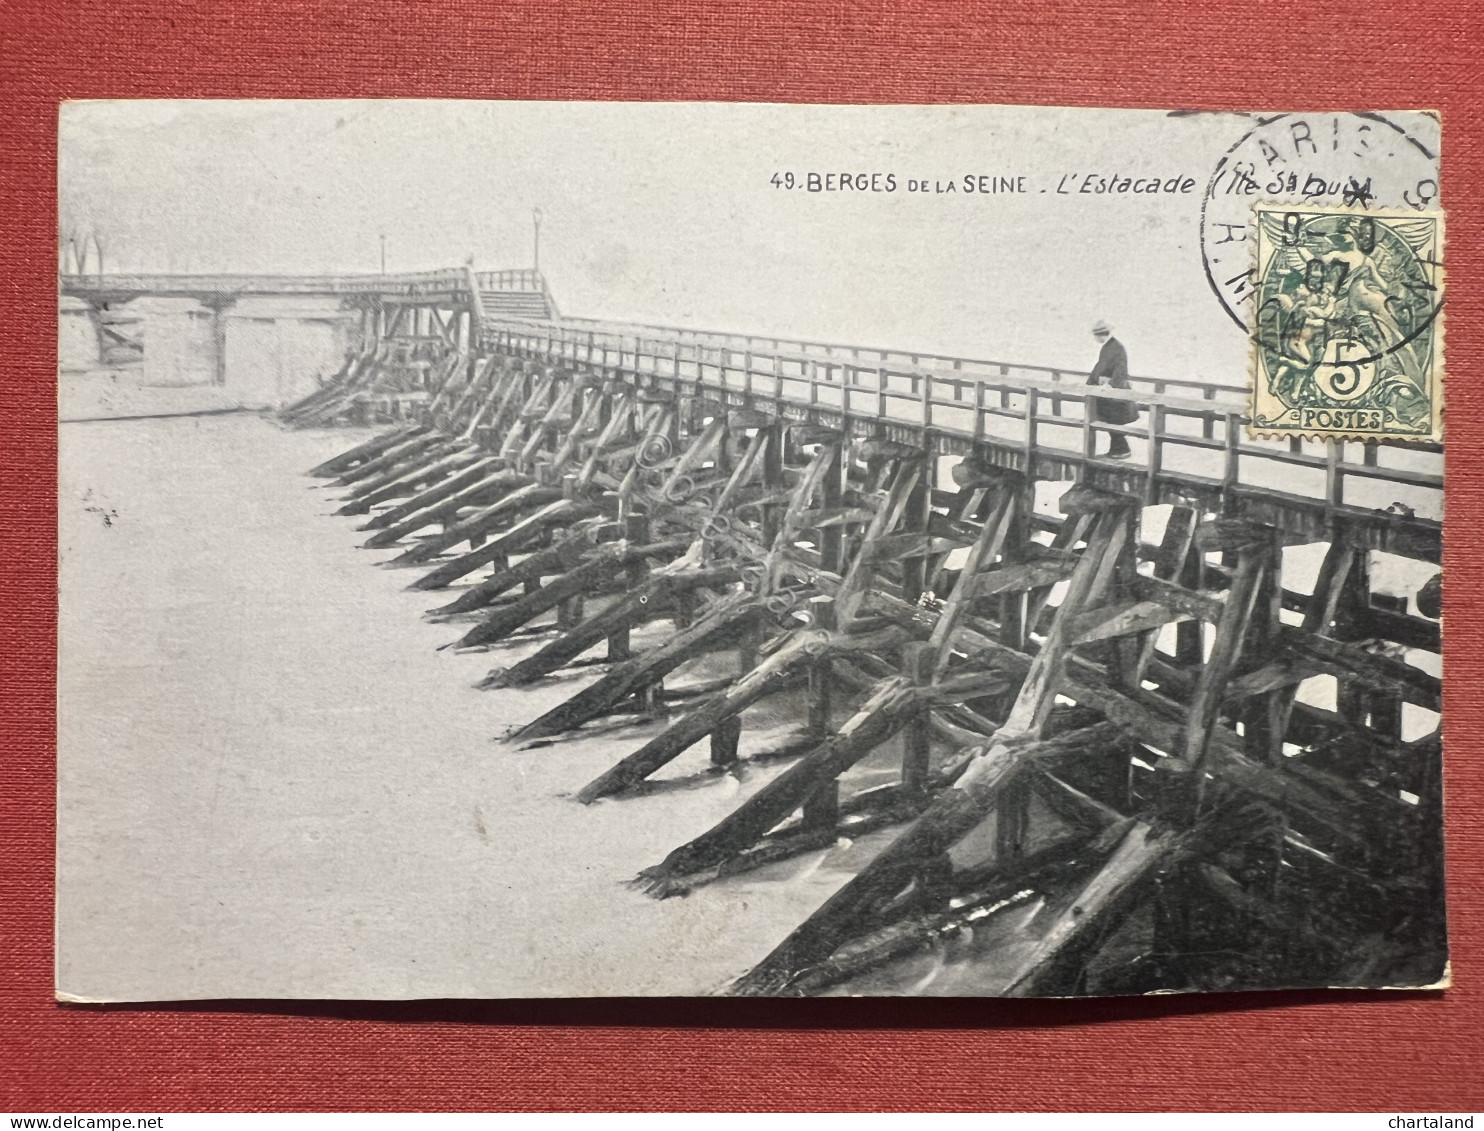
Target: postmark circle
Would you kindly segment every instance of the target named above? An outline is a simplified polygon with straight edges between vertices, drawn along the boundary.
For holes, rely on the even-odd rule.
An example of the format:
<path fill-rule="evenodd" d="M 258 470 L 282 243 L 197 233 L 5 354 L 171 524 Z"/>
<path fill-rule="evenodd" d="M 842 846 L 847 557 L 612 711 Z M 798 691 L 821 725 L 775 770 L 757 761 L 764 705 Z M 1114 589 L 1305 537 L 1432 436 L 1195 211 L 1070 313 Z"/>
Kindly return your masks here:
<path fill-rule="evenodd" d="M 1436 118 L 1426 114 L 1327 113 L 1262 116 L 1221 158 L 1211 176 L 1202 203 L 1200 229 L 1202 260 L 1208 283 L 1230 318 L 1246 332 L 1254 328 L 1256 274 L 1251 210 L 1254 203 L 1278 201 L 1299 205 L 1344 207 L 1360 212 L 1379 208 L 1421 211 L 1440 208 Z"/>

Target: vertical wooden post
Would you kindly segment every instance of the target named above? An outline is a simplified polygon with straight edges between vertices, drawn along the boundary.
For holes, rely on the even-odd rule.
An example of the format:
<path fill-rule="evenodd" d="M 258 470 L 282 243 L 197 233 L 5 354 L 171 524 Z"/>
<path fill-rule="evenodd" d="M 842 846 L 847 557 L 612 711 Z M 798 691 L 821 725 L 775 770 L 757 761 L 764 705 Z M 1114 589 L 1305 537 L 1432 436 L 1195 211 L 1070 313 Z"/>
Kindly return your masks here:
<path fill-rule="evenodd" d="M 762 482 L 765 495 L 773 495 L 782 490 L 784 483 L 783 471 L 784 457 L 785 425 L 776 422 L 766 426 L 768 437 L 763 456 Z M 774 503 L 763 507 L 762 539 L 764 546 L 771 547 L 777 536 L 784 507 L 780 504 Z"/>
<path fill-rule="evenodd" d="M 648 514 L 633 509 L 633 504 L 627 500 L 621 500 L 620 507 L 624 539 L 634 545 L 647 545 L 650 540 L 650 527 Z M 611 661 L 619 661 L 631 658 L 630 629 L 625 627 L 609 635 L 606 641 L 606 658 Z"/>
<path fill-rule="evenodd" d="M 1019 775 L 1002 788 L 996 801 L 995 818 L 996 861 L 1002 867 L 1010 866 L 1023 855 L 1028 831 L 1029 799 L 1028 778 L 1024 775 Z"/>
<path fill-rule="evenodd" d="M 1034 481 L 1037 475 L 1038 423 L 1038 390 L 1029 387 L 1026 391 L 1025 421 L 1026 427 L 1024 441 L 1024 466 L 1022 470 L 1028 480 Z"/>
<path fill-rule="evenodd" d="M 818 787 L 806 800 L 802 807 L 802 822 L 805 829 L 811 831 L 836 828 L 839 820 L 839 779 L 833 778 Z"/>
<path fill-rule="evenodd" d="M 1204 623 L 1197 618 L 1180 622 L 1176 625 L 1175 664 L 1187 669 L 1192 669 L 1203 663 L 1204 651 Z M 1199 590 L 1203 587 L 1205 558 L 1204 553 L 1192 544 L 1179 567 L 1176 577 L 1177 583 L 1188 589 Z M 1185 511 L 1188 521 L 1197 522 L 1200 516 L 1192 511 Z M 1173 523 L 1177 520 L 1178 512 L 1186 509 L 1177 507 L 1168 520 Z"/>
<path fill-rule="evenodd" d="M 1156 505 L 1160 501 L 1158 483 L 1162 461 L 1162 439 L 1165 426 L 1166 407 L 1161 404 L 1150 404 L 1148 408 L 1147 463 L 1145 498 L 1145 505 Z"/>
<path fill-rule="evenodd" d="M 1082 452 L 1084 463 L 1081 477 L 1085 482 L 1086 461 L 1091 461 L 1096 455 L 1096 431 L 1093 425 L 1096 415 L 1094 398 L 1089 394 L 1083 398 Z"/>
<path fill-rule="evenodd" d="M 1228 680 L 1242 661 L 1245 643 L 1265 574 L 1271 571 L 1271 540 L 1249 530 L 1237 530 L 1229 540 L 1238 556 L 1236 571 L 1224 601 L 1210 657 L 1202 667 L 1189 705 L 1180 768 L 1184 770 L 1190 804 L 1183 814 L 1187 821 L 1193 821 L 1198 811 L 1204 786 L 1204 775 L 1212 732 L 1218 721 Z"/>
<path fill-rule="evenodd" d="M 720 721 L 713 730 L 710 737 L 710 753 L 711 763 L 716 766 L 730 766 L 738 761 L 738 749 L 742 725 L 740 715 L 731 715 Z"/>
<path fill-rule="evenodd" d="M 927 456 L 927 464 L 922 470 L 906 504 L 903 526 L 905 532 L 920 533 L 925 544 L 928 538 L 929 523 L 932 512 L 931 501 L 933 472 L 936 468 L 936 460 L 930 449 Z M 928 561 L 925 555 L 919 554 L 902 560 L 903 582 L 901 596 L 906 602 L 915 604 L 923 594 L 927 576 Z"/>
<path fill-rule="evenodd" d="M 927 706 L 919 706 L 912 709 L 912 720 L 903 731 L 902 781 L 907 790 L 920 790 L 926 787 L 931 767 L 931 756 Z M 926 687 L 933 681 L 935 667 L 935 649 L 929 642 L 912 641 L 904 646 L 902 654 L 902 672 L 914 685 Z"/>
<path fill-rule="evenodd" d="M 1224 449 L 1225 459 L 1223 481 L 1224 490 L 1228 490 L 1238 484 L 1240 475 L 1240 450 L 1242 431 L 1240 415 L 1235 412 L 1228 412 L 1225 416 Z"/>
<path fill-rule="evenodd" d="M 1024 562 L 1032 530 L 1030 520 L 1034 506 L 1035 486 L 1033 478 L 1025 477 L 1017 488 L 1007 485 L 1002 489 L 1015 493 L 1010 522 L 1001 553 L 1001 560 L 1007 564 Z M 1030 626 L 1027 621 L 1029 594 L 1025 589 L 1001 594 L 999 601 L 999 642 L 1020 652 L 1028 650 L 1028 634 Z M 968 579 L 966 572 L 962 580 Z"/>
<path fill-rule="evenodd" d="M 1343 503 L 1344 490 L 1343 485 L 1344 476 L 1343 463 L 1343 441 L 1330 438 L 1325 441 L 1326 470 L 1326 482 L 1325 495 L 1326 503 L 1331 509 Z"/>
<path fill-rule="evenodd" d="M 1337 639 L 1348 640 L 1359 638 L 1364 632 L 1362 625 L 1365 612 L 1370 606 L 1370 556 L 1368 551 L 1358 550 L 1351 563 L 1336 609 L 1334 634 Z M 1338 679 L 1336 705 L 1337 712 L 1352 726 L 1363 728 L 1370 722 L 1370 696 L 1355 680 Z"/>
<path fill-rule="evenodd" d="M 820 507 L 828 512 L 835 511 L 840 507 L 843 495 L 844 481 L 844 442 L 834 445 L 834 455 L 821 488 Z M 820 532 L 821 565 L 827 571 L 837 574 L 843 573 L 843 524 L 836 523 Z"/>
<path fill-rule="evenodd" d="M 833 676 L 832 661 L 827 651 L 812 659 L 808 669 L 806 734 L 810 740 L 823 741 L 832 733 L 831 723 Z M 827 599 L 817 599 L 811 603 L 810 611 L 814 620 L 813 629 L 833 632 L 836 627 L 833 602 Z"/>
<path fill-rule="evenodd" d="M 1281 627 L 1282 587 L 1282 545 L 1280 531 L 1272 530 L 1269 543 L 1253 553 L 1263 553 L 1265 563 L 1243 649 L 1244 655 L 1237 671 L 1251 670 L 1265 662 L 1276 644 Z M 1289 713 L 1286 705 L 1292 694 L 1290 689 L 1279 689 L 1251 697 L 1242 710 L 1245 748 L 1254 760 L 1274 764 L 1280 762 Z"/>

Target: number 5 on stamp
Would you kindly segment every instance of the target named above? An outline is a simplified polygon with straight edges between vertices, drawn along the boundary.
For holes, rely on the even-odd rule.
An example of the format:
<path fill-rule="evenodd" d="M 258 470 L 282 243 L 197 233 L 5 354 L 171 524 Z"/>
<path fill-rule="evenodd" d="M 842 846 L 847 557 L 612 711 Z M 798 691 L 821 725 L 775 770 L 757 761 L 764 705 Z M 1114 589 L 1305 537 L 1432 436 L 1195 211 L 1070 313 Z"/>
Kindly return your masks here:
<path fill-rule="evenodd" d="M 1378 211 L 1257 203 L 1252 210 L 1256 233 L 1255 306 L 1251 347 L 1253 384 L 1250 432 L 1256 437 L 1303 436 L 1316 438 L 1437 440 L 1441 438 L 1443 355 L 1443 219 L 1441 211 Z"/>

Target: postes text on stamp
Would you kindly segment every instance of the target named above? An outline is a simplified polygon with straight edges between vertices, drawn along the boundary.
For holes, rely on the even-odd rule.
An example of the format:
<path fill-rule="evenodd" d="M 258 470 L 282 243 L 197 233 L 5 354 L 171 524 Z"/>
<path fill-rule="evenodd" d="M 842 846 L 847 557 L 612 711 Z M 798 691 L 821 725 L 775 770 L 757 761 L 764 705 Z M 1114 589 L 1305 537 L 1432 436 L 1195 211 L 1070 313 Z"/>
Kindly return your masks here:
<path fill-rule="evenodd" d="M 1440 211 L 1377 211 L 1279 204 L 1256 204 L 1252 220 L 1256 232 L 1255 303 L 1252 338 L 1253 394 L 1250 430 L 1254 436 L 1306 436 L 1317 438 L 1439 440 L 1442 403 L 1443 220 Z"/>

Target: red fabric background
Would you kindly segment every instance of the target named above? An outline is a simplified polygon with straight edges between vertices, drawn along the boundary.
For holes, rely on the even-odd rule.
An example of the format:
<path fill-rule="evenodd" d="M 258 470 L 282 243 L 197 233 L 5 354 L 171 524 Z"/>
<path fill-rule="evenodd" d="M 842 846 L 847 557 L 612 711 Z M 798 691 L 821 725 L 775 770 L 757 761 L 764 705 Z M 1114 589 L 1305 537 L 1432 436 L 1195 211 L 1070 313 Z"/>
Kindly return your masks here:
<path fill-rule="evenodd" d="M 1484 215 L 1479 15 L 1472 2 L 1308 5 L 1202 0 L 1109 4 L 798 2 L 781 11 L 762 0 L 670 6 L 638 0 L 595 0 L 586 4 L 273 0 L 14 0 L 0 5 L 0 225 L 0 383 L 4 399 L 0 518 L 6 564 L 0 620 L 0 760 L 0 1110 L 765 1108 L 822 1109 L 1484 1109 L 1484 740 L 1481 488 L 1480 304 Z M 1456 987 L 1444 994 L 1287 994 L 1076 1003 L 968 1001 L 659 1001 L 216 1005 L 138 1009 L 62 1008 L 51 1001 L 51 918 L 54 815 L 55 118 L 60 98 L 394 96 L 1028 103 L 1293 109 L 1434 107 L 1445 112 L 1445 201 L 1450 211 L 1447 787 L 1451 918 Z"/>

